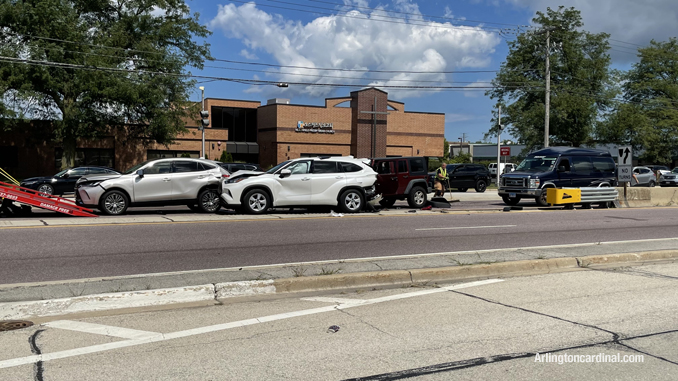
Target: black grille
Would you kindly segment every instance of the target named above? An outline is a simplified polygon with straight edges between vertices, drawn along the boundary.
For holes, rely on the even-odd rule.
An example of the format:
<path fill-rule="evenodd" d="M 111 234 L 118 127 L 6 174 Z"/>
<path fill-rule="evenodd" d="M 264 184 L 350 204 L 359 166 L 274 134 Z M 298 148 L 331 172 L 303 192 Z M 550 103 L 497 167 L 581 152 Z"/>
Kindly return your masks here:
<path fill-rule="evenodd" d="M 508 187 L 524 187 L 524 179 L 518 178 L 504 178 L 504 185 Z"/>

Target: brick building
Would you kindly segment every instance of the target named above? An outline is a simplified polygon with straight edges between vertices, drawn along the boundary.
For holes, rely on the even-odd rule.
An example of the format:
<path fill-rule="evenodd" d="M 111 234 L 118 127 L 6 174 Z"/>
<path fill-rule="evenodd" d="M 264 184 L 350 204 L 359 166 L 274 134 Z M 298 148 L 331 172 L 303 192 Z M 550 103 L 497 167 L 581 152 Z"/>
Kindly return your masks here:
<path fill-rule="evenodd" d="M 373 87 L 353 92 L 347 97 L 325 99 L 325 106 L 295 105 L 284 99 L 271 99 L 264 105 L 256 101 L 205 98 L 205 107 L 210 113 L 210 124 L 205 130 L 205 156 L 209 159 L 219 159 L 224 150 L 232 154 L 234 160 L 258 163 L 265 168 L 288 159 L 322 155 L 352 155 L 356 157 L 412 156 L 443 157 L 443 146 L 445 117 L 443 113 L 406 112 L 404 103 L 388 99 L 388 94 Z M 95 141 L 80 141 L 76 153 L 76 165 L 101 165 L 123 170 L 148 159 L 163 157 L 200 156 L 202 134 L 194 122 L 188 122 L 186 133 L 181 134 L 168 146 L 153 144 L 147 145 L 126 143 L 112 135 Z M 54 174 L 61 166 L 61 147 L 41 142 L 28 130 L 22 133 L 0 133 L 0 167 L 17 177 Z"/>

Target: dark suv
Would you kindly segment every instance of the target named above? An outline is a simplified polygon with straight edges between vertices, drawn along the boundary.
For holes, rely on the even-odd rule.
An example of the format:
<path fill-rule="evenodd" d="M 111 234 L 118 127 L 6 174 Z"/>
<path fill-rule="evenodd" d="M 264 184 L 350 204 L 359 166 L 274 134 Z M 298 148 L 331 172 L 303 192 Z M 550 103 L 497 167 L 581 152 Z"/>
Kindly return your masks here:
<path fill-rule="evenodd" d="M 426 182 L 427 176 L 427 163 L 425 158 L 421 157 L 394 157 L 390 158 L 376 158 L 371 160 L 372 167 L 377 173 L 377 180 L 375 184 L 375 193 L 382 195 L 381 205 L 387 207 L 392 206 L 396 200 L 402 200 L 407 199 L 409 206 L 415 208 L 421 208 L 426 204 L 427 200 L 428 187 Z"/>
<path fill-rule="evenodd" d="M 460 192 L 465 192 L 470 188 L 474 188 L 478 192 L 485 192 L 487 186 L 490 182 L 490 172 L 485 166 L 478 164 L 472 164 L 448 164 L 446 168 L 449 180 L 449 188 L 457 188 Z M 436 174 L 436 172 L 431 172 L 428 181 L 430 187 L 433 187 Z"/>

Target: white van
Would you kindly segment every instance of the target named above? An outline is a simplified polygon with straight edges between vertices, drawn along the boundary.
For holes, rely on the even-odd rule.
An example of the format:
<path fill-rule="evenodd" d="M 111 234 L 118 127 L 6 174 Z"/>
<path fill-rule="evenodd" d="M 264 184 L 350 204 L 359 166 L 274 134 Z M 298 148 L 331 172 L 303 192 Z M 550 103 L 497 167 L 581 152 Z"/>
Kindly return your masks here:
<path fill-rule="evenodd" d="M 500 163 L 500 174 L 512 172 L 516 169 L 516 165 L 513 163 Z M 496 173 L 497 163 L 491 163 L 487 166 L 492 176 L 493 175 L 495 179 L 496 177 Z"/>

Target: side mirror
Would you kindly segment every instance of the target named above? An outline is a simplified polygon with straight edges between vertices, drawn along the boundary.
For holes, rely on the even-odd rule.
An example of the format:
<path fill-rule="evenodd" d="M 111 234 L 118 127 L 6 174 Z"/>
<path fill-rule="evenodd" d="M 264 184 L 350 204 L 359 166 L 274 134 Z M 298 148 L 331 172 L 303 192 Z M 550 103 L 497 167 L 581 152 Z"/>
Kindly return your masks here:
<path fill-rule="evenodd" d="M 70 176 L 71 175 L 67 172 L 65 172 L 62 176 L 63 178 L 68 179 Z"/>
<path fill-rule="evenodd" d="M 140 170 L 137 170 L 136 174 L 140 177 L 144 177 L 144 172 L 141 168 Z"/>
<path fill-rule="evenodd" d="M 562 166 L 558 166 L 558 172 L 566 172 L 566 167 L 561 165 Z"/>
<path fill-rule="evenodd" d="M 289 176 L 291 175 L 291 171 L 288 169 L 283 169 L 280 173 L 280 178 L 290 177 Z"/>

